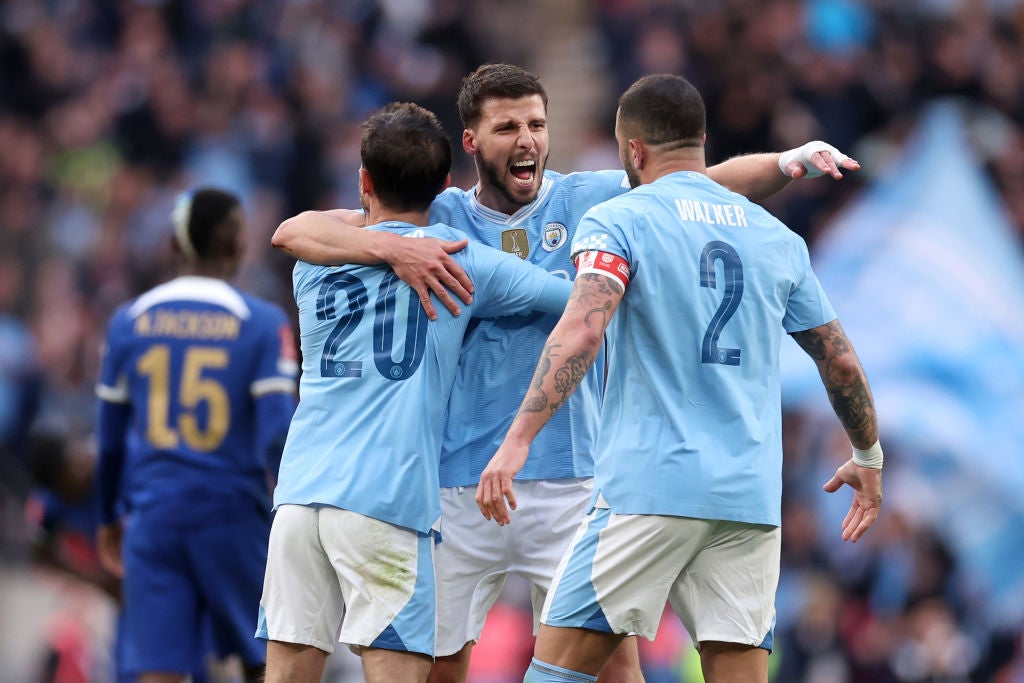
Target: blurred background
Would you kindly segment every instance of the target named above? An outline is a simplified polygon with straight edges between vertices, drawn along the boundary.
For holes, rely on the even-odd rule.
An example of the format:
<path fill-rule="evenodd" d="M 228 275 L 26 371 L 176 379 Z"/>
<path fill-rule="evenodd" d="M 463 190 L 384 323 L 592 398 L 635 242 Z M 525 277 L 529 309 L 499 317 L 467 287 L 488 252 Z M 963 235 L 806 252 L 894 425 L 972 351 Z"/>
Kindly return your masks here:
<path fill-rule="evenodd" d="M 268 246 L 278 222 L 308 208 L 357 207 L 358 122 L 391 99 L 415 101 L 437 112 L 456 146 L 455 185 L 473 185 L 474 167 L 458 150 L 461 133 L 455 102 L 461 77 L 485 61 L 512 61 L 538 73 L 549 94 L 552 170 L 618 168 L 612 128 L 617 95 L 642 73 L 673 72 L 693 80 L 707 99 L 709 164 L 742 153 L 787 149 L 812 139 L 826 139 L 864 164 L 839 183 L 824 179 L 795 183 L 765 204 L 809 242 L 817 270 L 866 366 L 876 397 L 886 454 L 886 503 L 877 526 L 855 547 L 838 539 L 849 493 L 827 496 L 819 488 L 850 450 L 810 364 L 791 343 L 784 356 L 786 463 L 782 563 L 772 680 L 800 683 L 918 681 L 1024 683 L 1024 23 L 1024 3 L 1014 0 L 340 0 L 3 0 L 0 14 L 0 683 L 111 682 L 111 638 L 118 587 L 96 564 L 87 505 L 93 463 L 93 392 L 105 322 L 116 305 L 170 276 L 169 216 L 176 193 L 201 183 L 225 187 L 244 198 L 251 240 L 239 285 L 292 310 L 289 260 Z M 518 681 L 530 655 L 528 588 L 510 581 L 477 649 L 470 678 L 477 683 Z M 670 615 L 654 643 L 640 643 L 647 681 L 700 681 L 697 658 L 681 626 Z M 328 681 L 360 680 L 356 658 L 342 652 L 331 659 Z M 213 678 L 231 680 L 230 667 Z"/>

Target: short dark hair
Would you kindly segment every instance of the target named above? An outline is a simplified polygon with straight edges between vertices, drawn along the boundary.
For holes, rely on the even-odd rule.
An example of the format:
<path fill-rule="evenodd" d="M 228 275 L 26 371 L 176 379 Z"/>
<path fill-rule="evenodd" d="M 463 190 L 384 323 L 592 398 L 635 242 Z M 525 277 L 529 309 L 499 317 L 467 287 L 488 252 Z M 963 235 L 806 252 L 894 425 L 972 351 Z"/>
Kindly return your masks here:
<path fill-rule="evenodd" d="M 174 211 L 175 237 L 183 253 L 190 257 L 200 261 L 204 261 L 221 258 L 224 254 L 212 253 L 211 246 L 214 235 L 231 212 L 241 204 L 239 198 L 230 192 L 211 187 L 204 187 L 183 195 Z"/>
<path fill-rule="evenodd" d="M 411 103 L 392 103 L 372 114 L 362 125 L 361 160 L 373 183 L 375 193 L 387 208 L 402 211 L 425 211 L 443 187 L 451 166 L 451 146 L 436 116 L 422 107 Z"/>
<path fill-rule="evenodd" d="M 619 99 L 619 126 L 624 135 L 651 145 L 665 145 L 671 143 L 672 147 L 702 146 L 706 122 L 706 115 L 703 99 L 695 87 L 684 78 L 670 74 L 647 75 L 637 80 Z"/>
<path fill-rule="evenodd" d="M 459 113 L 465 128 L 472 128 L 480 119 L 483 102 L 489 98 L 501 98 L 516 99 L 533 95 L 540 95 L 546 111 L 548 100 L 547 95 L 538 78 L 527 70 L 511 64 L 498 63 L 482 65 L 463 79 L 458 98 Z"/>

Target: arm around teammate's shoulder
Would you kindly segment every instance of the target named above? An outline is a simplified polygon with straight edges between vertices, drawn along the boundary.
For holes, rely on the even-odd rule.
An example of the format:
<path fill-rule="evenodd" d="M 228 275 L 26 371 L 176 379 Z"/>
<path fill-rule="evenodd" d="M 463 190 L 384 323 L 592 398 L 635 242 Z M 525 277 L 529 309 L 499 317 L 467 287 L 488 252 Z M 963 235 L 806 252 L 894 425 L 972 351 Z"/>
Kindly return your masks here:
<path fill-rule="evenodd" d="M 327 211 L 306 211 L 287 219 L 280 224 L 271 238 L 271 245 L 295 258 L 317 265 L 335 265 L 347 263 L 381 264 L 382 260 L 355 260 L 363 256 L 372 259 L 375 243 L 380 237 L 359 229 L 365 226 L 365 218 L 361 212 L 345 210 Z"/>
<path fill-rule="evenodd" d="M 350 264 L 377 265 L 388 263 L 397 275 L 417 292 L 422 306 L 431 319 L 438 318 L 429 295 L 434 294 L 454 316 L 461 312 L 456 297 L 468 305 L 472 300 L 473 285 L 463 269 L 451 258 L 451 254 L 465 248 L 468 240 L 449 241 L 432 238 L 408 239 L 385 231 L 365 230 L 365 217 L 361 212 L 341 209 L 329 211 L 307 211 L 281 222 L 271 239 L 272 246 L 300 260 L 317 265 L 333 265 Z"/>

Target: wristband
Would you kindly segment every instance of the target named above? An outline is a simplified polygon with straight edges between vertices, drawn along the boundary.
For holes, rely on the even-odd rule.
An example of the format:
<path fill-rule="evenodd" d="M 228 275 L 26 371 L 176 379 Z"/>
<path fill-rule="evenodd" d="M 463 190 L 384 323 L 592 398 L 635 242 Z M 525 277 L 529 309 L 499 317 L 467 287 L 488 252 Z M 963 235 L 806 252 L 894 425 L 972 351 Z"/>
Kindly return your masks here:
<path fill-rule="evenodd" d="M 865 450 L 863 450 L 853 447 L 852 452 L 852 458 L 854 463 L 859 466 L 875 469 L 882 469 L 884 456 L 878 440 L 872 446 Z"/>

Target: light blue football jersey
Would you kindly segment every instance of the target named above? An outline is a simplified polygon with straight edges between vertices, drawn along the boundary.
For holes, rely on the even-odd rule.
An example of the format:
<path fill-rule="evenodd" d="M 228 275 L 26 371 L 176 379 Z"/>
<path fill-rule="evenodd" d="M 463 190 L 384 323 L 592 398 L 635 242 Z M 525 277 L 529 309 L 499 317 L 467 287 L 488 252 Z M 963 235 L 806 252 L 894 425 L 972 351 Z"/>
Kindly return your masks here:
<path fill-rule="evenodd" d="M 619 255 L 628 261 L 632 279 L 606 334 L 609 373 L 601 416 L 595 468 L 595 488 L 615 512 L 623 514 L 657 514 L 780 525 L 782 463 L 779 352 L 784 333 L 806 330 L 832 321 L 837 317 L 811 268 L 806 243 L 763 208 L 722 187 L 702 173 L 673 173 L 593 209 L 581 220 L 571 253 L 594 250 Z"/>
<path fill-rule="evenodd" d="M 571 284 L 511 255 L 473 243 L 453 256 L 475 283 L 474 299 L 457 318 L 438 304 L 438 320 L 429 322 L 414 291 L 388 268 L 380 266 L 324 267 L 298 262 L 292 276 L 299 315 L 302 367 L 299 404 L 287 435 L 274 504 L 331 505 L 424 533 L 435 527 L 440 516 L 439 465 L 443 416 L 459 362 L 460 347 L 471 318 L 524 313 L 534 310 L 561 311 L 568 297 Z M 461 240 L 466 235 L 442 224 L 419 228 L 406 223 L 384 223 L 370 228 L 406 235 Z"/>
<path fill-rule="evenodd" d="M 476 485 L 484 468 L 498 448 L 528 388 L 544 343 L 561 315 L 539 314 L 472 321 L 467 333 L 447 413 L 442 451 L 440 478 L 443 487 Z M 431 204 L 431 220 L 456 226 L 477 241 L 508 252 L 570 281 L 575 278 L 575 269 L 568 250 L 582 215 L 593 206 L 629 190 L 624 171 L 604 171 L 561 174 L 547 170 L 537 199 L 510 216 L 485 207 L 476 200 L 475 190 L 448 189 Z M 603 355 L 567 404 L 552 417 L 533 442 L 529 457 L 516 479 L 557 479 L 593 476 L 593 445 L 601 394 Z"/>

